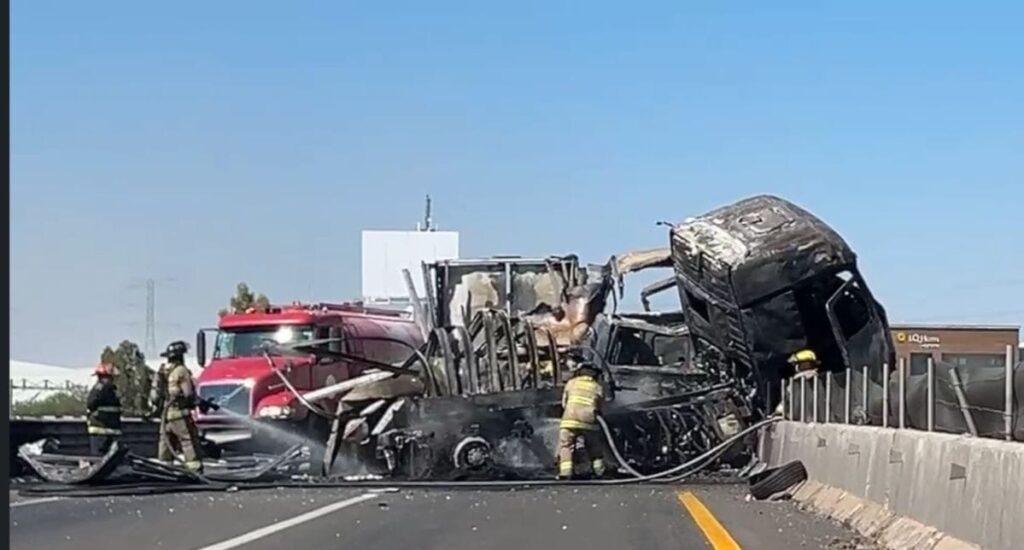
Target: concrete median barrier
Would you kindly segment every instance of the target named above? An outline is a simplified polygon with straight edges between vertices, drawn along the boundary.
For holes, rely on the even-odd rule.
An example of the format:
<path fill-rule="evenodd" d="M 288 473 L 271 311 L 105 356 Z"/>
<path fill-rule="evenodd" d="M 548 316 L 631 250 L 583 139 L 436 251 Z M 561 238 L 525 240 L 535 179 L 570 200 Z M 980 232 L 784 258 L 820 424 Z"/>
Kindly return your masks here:
<path fill-rule="evenodd" d="M 837 519 L 890 548 L 948 548 L 977 546 L 988 549 L 1018 549 L 1024 536 L 1024 471 L 1024 443 L 927 432 L 834 424 L 806 424 L 795 422 L 780 422 L 762 439 L 763 455 L 770 466 L 800 459 L 805 464 L 810 481 L 794 491 L 793 498 L 820 512 Z"/>

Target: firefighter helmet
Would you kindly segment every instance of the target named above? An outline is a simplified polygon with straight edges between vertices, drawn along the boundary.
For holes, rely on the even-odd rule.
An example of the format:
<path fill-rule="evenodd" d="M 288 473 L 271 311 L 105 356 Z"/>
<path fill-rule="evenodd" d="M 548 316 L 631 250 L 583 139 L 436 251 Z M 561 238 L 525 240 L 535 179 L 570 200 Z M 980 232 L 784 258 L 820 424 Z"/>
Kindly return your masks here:
<path fill-rule="evenodd" d="M 597 367 L 595 363 L 588 361 L 580 361 L 573 364 L 570 372 L 574 375 L 584 375 L 588 374 L 597 377 L 602 374 L 601 369 Z"/>
<path fill-rule="evenodd" d="M 159 355 L 162 357 L 168 358 L 177 357 L 183 357 L 188 349 L 187 343 L 183 341 L 174 341 L 169 344 L 164 352 Z"/>
<path fill-rule="evenodd" d="M 807 362 L 816 363 L 818 362 L 816 354 L 813 350 L 804 348 L 798 351 L 789 357 L 788 363 L 792 364 L 803 363 Z"/>
<path fill-rule="evenodd" d="M 114 366 L 109 363 L 102 363 L 97 364 L 94 370 L 94 375 L 98 377 L 101 376 L 114 376 Z"/>
<path fill-rule="evenodd" d="M 593 351 L 587 348 L 577 347 L 569 349 L 568 356 L 571 363 L 571 368 L 570 370 L 573 375 L 589 373 L 598 377 L 601 373 L 601 369 L 597 367 Z"/>

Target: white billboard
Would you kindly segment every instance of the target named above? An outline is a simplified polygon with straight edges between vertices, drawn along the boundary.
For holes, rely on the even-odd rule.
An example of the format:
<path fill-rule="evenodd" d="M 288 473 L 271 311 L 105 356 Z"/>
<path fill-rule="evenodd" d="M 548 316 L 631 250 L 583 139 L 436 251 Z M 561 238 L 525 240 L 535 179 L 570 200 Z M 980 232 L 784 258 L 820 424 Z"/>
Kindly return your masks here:
<path fill-rule="evenodd" d="M 362 296 L 365 301 L 388 301 L 409 299 L 409 293 L 401 270 L 409 268 L 418 294 L 422 299 L 424 295 L 421 263 L 439 260 L 459 258 L 459 233 L 450 231 L 362 231 Z"/>

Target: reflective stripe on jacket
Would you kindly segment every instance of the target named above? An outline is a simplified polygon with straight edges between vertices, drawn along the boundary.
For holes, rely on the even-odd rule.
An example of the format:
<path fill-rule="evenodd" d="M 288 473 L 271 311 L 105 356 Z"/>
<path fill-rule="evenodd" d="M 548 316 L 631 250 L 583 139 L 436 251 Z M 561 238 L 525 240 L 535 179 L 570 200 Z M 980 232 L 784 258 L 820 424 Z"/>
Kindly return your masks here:
<path fill-rule="evenodd" d="M 93 386 L 87 398 L 87 429 L 89 434 L 121 434 L 121 404 L 116 392 L 116 388 L 111 379 L 101 379 Z"/>
<path fill-rule="evenodd" d="M 194 408 L 195 404 L 194 387 L 190 371 L 182 364 L 173 364 L 167 376 L 167 389 L 169 401 L 169 405 L 185 409 L 189 409 Z"/>
<path fill-rule="evenodd" d="M 169 421 L 177 420 L 191 416 L 191 411 L 196 405 L 195 391 L 190 371 L 182 364 L 176 364 L 172 363 L 167 374 L 167 396 L 163 418 Z"/>
<path fill-rule="evenodd" d="M 179 420 L 191 416 L 191 410 L 187 409 L 180 408 L 176 406 L 169 406 L 165 408 L 164 419 L 170 421 Z"/>
<path fill-rule="evenodd" d="M 591 376 L 578 376 L 571 379 L 566 383 L 563 393 L 563 413 L 560 424 L 560 428 L 579 430 L 597 430 L 596 416 L 604 396 L 603 387 Z"/>

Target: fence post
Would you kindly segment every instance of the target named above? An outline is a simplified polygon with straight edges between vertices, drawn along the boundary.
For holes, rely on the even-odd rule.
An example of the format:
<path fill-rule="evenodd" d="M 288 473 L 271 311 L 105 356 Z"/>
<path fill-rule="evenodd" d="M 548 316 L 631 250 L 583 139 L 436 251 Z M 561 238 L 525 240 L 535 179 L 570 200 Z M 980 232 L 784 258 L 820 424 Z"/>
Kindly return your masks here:
<path fill-rule="evenodd" d="M 826 375 L 825 414 L 824 423 L 829 423 L 831 419 L 831 390 L 833 373 L 827 370 Z"/>
<path fill-rule="evenodd" d="M 847 366 L 846 371 L 845 398 L 845 404 L 844 423 L 849 425 L 850 421 L 851 405 L 852 395 L 851 391 L 852 377 L 852 368 Z"/>
<path fill-rule="evenodd" d="M 1005 390 L 1004 403 L 1004 420 L 1005 438 L 1008 442 L 1013 440 L 1013 430 L 1012 426 L 1013 412 L 1013 364 L 1014 350 L 1012 345 L 1006 345 L 1005 370 L 1005 382 L 1004 386 Z"/>
<path fill-rule="evenodd" d="M 934 420 L 935 390 L 934 363 L 933 359 L 930 355 L 927 359 L 927 401 L 926 405 L 927 409 L 927 431 L 931 432 L 934 431 Z"/>
<path fill-rule="evenodd" d="M 783 418 L 789 420 L 786 418 L 787 406 L 786 387 L 786 383 L 785 379 L 780 379 L 780 406 L 782 413 Z"/>
<path fill-rule="evenodd" d="M 869 369 L 867 365 L 862 366 L 862 408 L 864 415 L 866 425 L 871 425 L 871 421 L 868 408 L 868 398 L 869 390 L 868 379 Z"/>
<path fill-rule="evenodd" d="M 800 394 L 801 398 L 800 409 L 800 422 L 805 422 L 806 420 L 805 412 L 806 396 L 806 377 L 801 377 L 800 380 Z"/>
<path fill-rule="evenodd" d="M 889 365 L 886 361 L 883 365 L 883 389 L 882 412 L 882 427 L 887 428 L 889 424 L 889 373 L 890 375 Z"/>
<path fill-rule="evenodd" d="M 906 405 L 905 401 L 906 397 L 905 389 L 906 367 L 905 358 L 902 357 L 898 359 L 898 373 L 899 379 L 898 384 L 899 400 L 898 398 L 899 420 L 899 428 L 904 429 L 906 426 L 905 418 L 906 412 Z"/>
<path fill-rule="evenodd" d="M 788 406 L 789 420 L 795 420 L 794 390 L 793 383 L 793 379 L 789 378 L 786 382 L 788 387 L 788 393 L 789 397 L 788 402 Z"/>
<path fill-rule="evenodd" d="M 818 409 L 819 399 L 818 395 L 819 381 L 819 375 L 816 370 L 813 385 L 812 396 L 813 394 L 813 405 L 814 409 L 812 418 L 814 423 L 817 423 L 819 419 L 818 414 Z"/>

